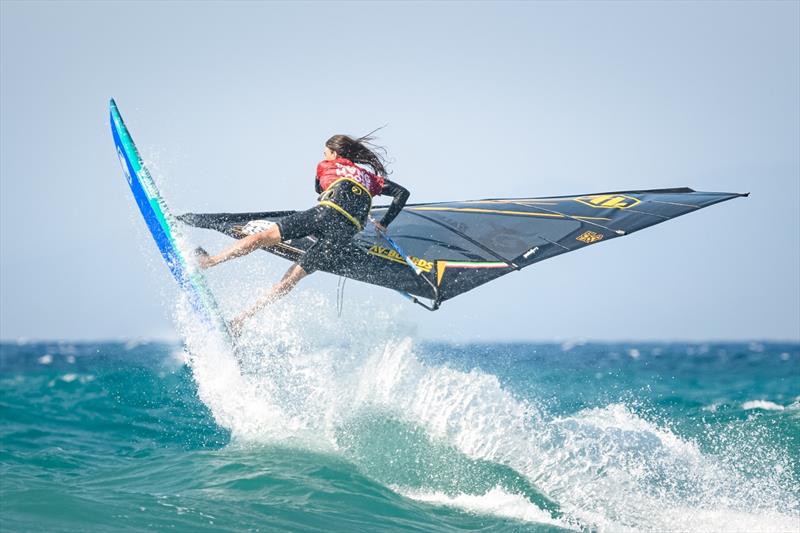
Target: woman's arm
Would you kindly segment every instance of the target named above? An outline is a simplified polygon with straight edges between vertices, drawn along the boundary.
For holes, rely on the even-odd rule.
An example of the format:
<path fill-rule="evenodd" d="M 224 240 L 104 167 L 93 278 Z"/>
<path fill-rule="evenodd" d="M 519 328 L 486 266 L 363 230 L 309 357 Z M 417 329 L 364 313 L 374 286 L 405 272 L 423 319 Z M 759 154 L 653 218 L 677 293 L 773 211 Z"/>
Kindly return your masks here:
<path fill-rule="evenodd" d="M 393 196 L 392 202 L 386 213 L 379 223 L 384 229 L 392 222 L 404 207 L 410 195 L 409 191 L 400 185 L 384 178 L 384 186 L 381 192 L 381 195 Z"/>

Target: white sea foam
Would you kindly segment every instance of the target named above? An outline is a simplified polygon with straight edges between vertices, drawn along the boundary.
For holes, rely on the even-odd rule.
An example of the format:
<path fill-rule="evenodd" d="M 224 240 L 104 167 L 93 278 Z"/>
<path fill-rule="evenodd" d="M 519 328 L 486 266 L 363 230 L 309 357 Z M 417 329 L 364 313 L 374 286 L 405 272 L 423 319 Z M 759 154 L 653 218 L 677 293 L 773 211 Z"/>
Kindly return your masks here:
<path fill-rule="evenodd" d="M 125 350 L 130 351 L 136 348 L 141 345 L 141 342 L 137 340 L 127 340 L 124 344 L 124 346 Z"/>
<path fill-rule="evenodd" d="M 750 400 L 752 401 L 747 401 L 742 404 L 742 409 L 747 410 L 753 410 L 757 409 L 764 410 L 772 410 L 781 411 L 785 409 L 785 407 L 779 404 L 770 401 L 762 400 Z"/>
<path fill-rule="evenodd" d="M 48 387 L 53 387 L 59 382 L 67 383 L 71 383 L 77 381 L 82 384 L 90 383 L 96 379 L 94 375 L 86 374 L 88 375 L 82 375 L 74 373 L 68 373 L 62 375 L 55 379 L 50 380 L 48 383 Z"/>
<path fill-rule="evenodd" d="M 181 325 L 187 348 L 187 355 L 198 389 L 199 396 L 210 408 L 217 423 L 228 429 L 238 438 L 257 440 L 259 437 L 273 435 L 280 431 L 285 431 L 286 424 L 279 406 L 272 402 L 268 392 L 243 376 L 239 365 L 218 332 L 211 332 L 187 311 L 189 304 L 184 299 L 177 314 L 183 318 Z"/>
<path fill-rule="evenodd" d="M 248 353 L 239 362 L 221 340 L 190 319 L 184 306 L 178 314 L 199 394 L 221 426 L 229 429 L 237 443 L 287 441 L 311 448 L 347 452 L 339 430 L 366 412 L 398 420 L 422 430 L 432 442 L 451 448 L 471 459 L 506 466 L 559 505 L 564 523 L 602 531 L 742 530 L 754 524 L 753 530 L 784 531 L 800 514 L 796 487 L 782 486 L 782 473 L 751 478 L 737 471 L 736 460 L 705 453 L 694 443 L 618 404 L 582 411 L 569 416 L 551 417 L 535 403 L 517 398 L 492 375 L 475 369 L 469 372 L 423 363 L 415 354 L 414 344 L 383 306 L 353 308 L 341 321 L 336 321 L 333 302 L 306 290 L 270 308 L 251 323 L 242 340 Z M 549 513 L 523 497 L 499 487 L 479 496 L 422 488 L 401 490 L 411 498 L 522 520 L 555 523 Z"/>
<path fill-rule="evenodd" d="M 432 504 L 455 508 L 474 514 L 492 515 L 527 522 L 555 525 L 565 529 L 581 530 L 572 524 L 552 518 L 548 512 L 541 509 L 534 504 L 523 495 L 506 492 L 502 487 L 496 487 L 483 494 L 461 494 L 451 495 L 438 491 L 405 490 L 401 488 L 395 488 L 398 492 L 412 499 Z"/>
<path fill-rule="evenodd" d="M 797 533 L 800 528 L 800 517 L 794 517 L 769 511 L 757 512 L 746 512 L 730 509 L 700 509 L 687 507 L 682 509 L 671 509 L 665 512 L 656 511 L 659 521 L 670 524 L 670 528 L 663 531 L 680 532 L 770 533 Z"/>

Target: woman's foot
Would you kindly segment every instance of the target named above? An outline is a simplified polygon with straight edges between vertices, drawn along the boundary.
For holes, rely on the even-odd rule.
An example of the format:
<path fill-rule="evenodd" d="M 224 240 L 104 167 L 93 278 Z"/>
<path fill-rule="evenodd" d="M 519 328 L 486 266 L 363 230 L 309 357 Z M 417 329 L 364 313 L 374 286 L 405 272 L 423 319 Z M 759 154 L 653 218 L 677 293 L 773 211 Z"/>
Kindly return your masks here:
<path fill-rule="evenodd" d="M 231 320 L 228 324 L 228 328 L 231 335 L 235 340 L 240 337 L 242 333 L 244 322 L 247 318 L 239 316 Z"/>
<path fill-rule="evenodd" d="M 214 265 L 213 261 L 208 253 L 201 247 L 197 247 L 194 251 L 198 266 L 202 269 L 206 269 Z"/>

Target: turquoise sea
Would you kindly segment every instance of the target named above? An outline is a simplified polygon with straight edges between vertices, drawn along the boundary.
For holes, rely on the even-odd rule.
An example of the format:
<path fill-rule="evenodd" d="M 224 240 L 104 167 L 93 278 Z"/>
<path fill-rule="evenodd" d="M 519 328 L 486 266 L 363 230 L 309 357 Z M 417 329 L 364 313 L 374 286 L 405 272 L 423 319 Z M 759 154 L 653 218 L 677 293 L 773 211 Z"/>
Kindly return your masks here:
<path fill-rule="evenodd" d="M 420 343 L 405 335 L 330 340 L 326 334 L 305 338 L 299 331 L 272 336 L 269 344 L 254 332 L 239 360 L 212 341 L 183 332 L 186 344 L 123 342 L 105 343 L 25 342 L 0 344 L 0 529 L 4 531 L 421 531 L 611 531 L 800 531 L 800 345 L 775 343 L 463 344 Z"/>

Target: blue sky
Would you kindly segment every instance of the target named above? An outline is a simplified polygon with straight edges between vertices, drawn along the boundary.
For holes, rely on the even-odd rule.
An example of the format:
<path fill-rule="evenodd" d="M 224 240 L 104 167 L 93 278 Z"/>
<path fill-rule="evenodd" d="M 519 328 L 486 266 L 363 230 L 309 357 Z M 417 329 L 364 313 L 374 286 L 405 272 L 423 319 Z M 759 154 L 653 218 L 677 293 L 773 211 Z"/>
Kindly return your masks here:
<path fill-rule="evenodd" d="M 413 201 L 570 194 L 689 185 L 698 190 L 752 192 L 751 198 L 732 201 L 627 237 L 547 261 L 459 297 L 432 314 L 408 305 L 391 292 L 352 283 L 347 299 L 370 306 L 401 306 L 395 317 L 415 327 L 420 337 L 449 340 L 588 339 L 800 339 L 800 2 L 335 3 L 181 2 L 1 2 L 0 11 L 0 338 L 174 338 L 171 309 L 174 286 L 136 213 L 116 158 L 107 123 L 107 99 L 114 97 L 163 192 L 176 212 L 302 209 L 316 201 L 311 179 L 325 139 L 334 133 L 361 134 L 388 123 L 379 140 L 390 149 L 392 178 L 411 190 Z M 252 291 L 264 290 L 289 264 L 261 253 L 266 276 L 253 279 L 232 267 L 220 273 Z M 337 278 L 318 273 L 298 288 L 334 298 Z M 204 232 L 192 236 L 213 248 L 222 242 Z"/>

